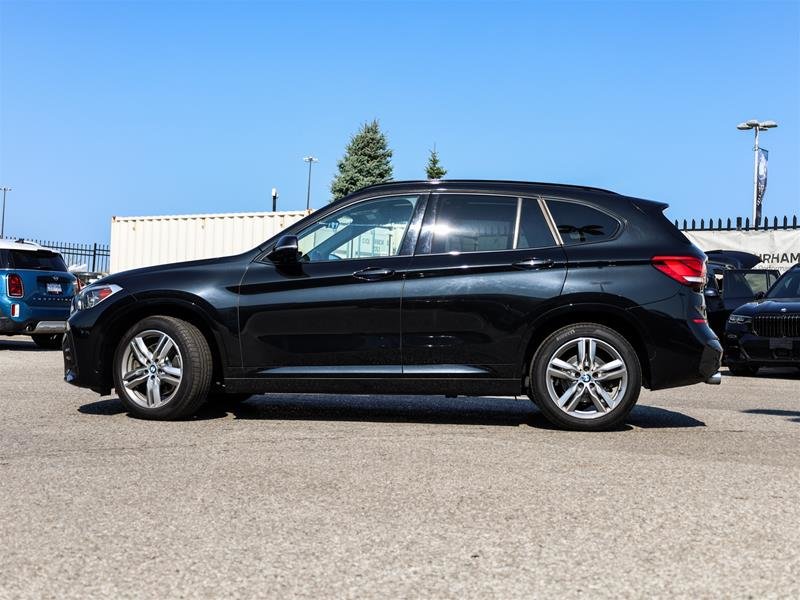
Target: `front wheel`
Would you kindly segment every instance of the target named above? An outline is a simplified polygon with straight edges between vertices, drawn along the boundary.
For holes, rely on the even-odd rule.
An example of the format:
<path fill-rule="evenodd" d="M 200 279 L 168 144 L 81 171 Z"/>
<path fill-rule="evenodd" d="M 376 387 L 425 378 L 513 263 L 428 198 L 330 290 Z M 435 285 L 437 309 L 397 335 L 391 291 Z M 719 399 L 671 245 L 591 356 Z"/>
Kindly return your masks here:
<path fill-rule="evenodd" d="M 114 371 L 115 387 L 120 399 L 131 414 L 142 418 L 161 420 L 175 420 L 188 417 L 195 413 L 206 400 L 211 383 L 213 365 L 209 345 L 202 333 L 193 324 L 171 317 L 157 316 L 147 318 L 134 325 L 123 337 L 117 348 L 114 359 Z"/>
<path fill-rule="evenodd" d="M 600 324 L 581 323 L 564 327 L 552 334 L 541 344 L 532 361 L 530 377 L 532 392 L 544 416 L 554 424 L 568 429 L 590 431 L 613 428 L 623 422 L 637 401 L 642 385 L 641 367 L 635 350 L 627 340 L 613 329 Z"/>
<path fill-rule="evenodd" d="M 63 334 L 38 334 L 30 336 L 37 347 L 44 349 L 52 350 L 61 349 L 63 340 Z"/>

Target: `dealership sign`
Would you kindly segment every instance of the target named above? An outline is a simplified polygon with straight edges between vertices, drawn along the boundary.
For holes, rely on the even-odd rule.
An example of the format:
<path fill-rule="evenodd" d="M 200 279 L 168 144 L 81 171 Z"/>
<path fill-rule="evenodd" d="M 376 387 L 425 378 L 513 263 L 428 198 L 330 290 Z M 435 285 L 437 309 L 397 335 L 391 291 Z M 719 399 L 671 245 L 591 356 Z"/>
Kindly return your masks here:
<path fill-rule="evenodd" d="M 800 262 L 800 229 L 777 229 L 773 230 L 711 230 L 687 231 L 683 232 L 694 244 L 704 251 L 719 250 L 733 250 L 749 252 L 761 257 L 762 261 L 756 268 L 774 268 L 783 271 Z"/>

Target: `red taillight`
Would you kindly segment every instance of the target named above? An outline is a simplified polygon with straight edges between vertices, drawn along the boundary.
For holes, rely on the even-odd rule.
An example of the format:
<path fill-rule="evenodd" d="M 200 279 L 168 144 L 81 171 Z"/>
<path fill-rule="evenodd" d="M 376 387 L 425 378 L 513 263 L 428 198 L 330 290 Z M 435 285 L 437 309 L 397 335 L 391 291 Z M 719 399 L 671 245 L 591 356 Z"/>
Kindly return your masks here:
<path fill-rule="evenodd" d="M 99 302 L 105 299 L 113 293 L 113 289 L 106 287 L 104 288 L 100 288 L 97 293 L 98 298 L 98 302 Z"/>
<path fill-rule="evenodd" d="M 704 288 L 706 279 L 706 261 L 693 256 L 656 256 L 651 259 L 652 265 L 657 269 L 680 283 L 689 287 L 696 291 L 700 292 Z"/>
<path fill-rule="evenodd" d="M 24 295 L 24 288 L 22 280 L 20 276 L 16 273 L 12 273 L 7 276 L 7 293 L 9 297 L 16 298 L 22 298 Z"/>

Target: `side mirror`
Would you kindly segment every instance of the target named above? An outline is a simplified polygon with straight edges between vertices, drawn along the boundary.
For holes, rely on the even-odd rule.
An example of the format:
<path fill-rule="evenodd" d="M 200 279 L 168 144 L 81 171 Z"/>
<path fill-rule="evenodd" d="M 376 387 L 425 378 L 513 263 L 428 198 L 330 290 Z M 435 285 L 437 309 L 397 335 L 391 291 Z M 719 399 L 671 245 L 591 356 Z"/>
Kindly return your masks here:
<path fill-rule="evenodd" d="M 754 297 L 754 300 L 761 300 L 765 298 L 766 294 L 766 292 L 762 291 L 760 291 L 756 293 Z"/>
<path fill-rule="evenodd" d="M 272 262 L 285 264 L 297 262 L 299 255 L 298 238 L 293 235 L 285 235 L 278 239 L 276 244 L 267 256 Z"/>
<path fill-rule="evenodd" d="M 719 292 L 716 289 L 708 287 L 704 290 L 704 295 L 709 298 L 715 298 L 719 296 Z"/>

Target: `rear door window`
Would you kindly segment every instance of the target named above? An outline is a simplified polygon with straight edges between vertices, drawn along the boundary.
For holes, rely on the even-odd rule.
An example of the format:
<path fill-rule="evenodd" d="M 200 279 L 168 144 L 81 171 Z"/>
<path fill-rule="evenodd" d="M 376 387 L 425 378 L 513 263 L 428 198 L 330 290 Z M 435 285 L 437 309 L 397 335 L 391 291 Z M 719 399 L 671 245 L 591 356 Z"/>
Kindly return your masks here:
<path fill-rule="evenodd" d="M 9 268 L 24 270 L 59 271 L 67 271 L 67 268 L 60 254 L 49 251 L 40 250 L 36 251 L 16 250 L 7 250 Z"/>
<path fill-rule="evenodd" d="M 439 198 L 431 249 L 431 253 L 480 252 L 549 247 L 556 245 L 537 200 L 506 196 L 467 194 L 442 194 Z"/>
<path fill-rule="evenodd" d="M 577 202 L 556 200 L 547 200 L 547 204 L 559 231 L 565 246 L 608 240 L 615 236 L 620 227 L 619 221 L 611 216 L 597 209 Z"/>

